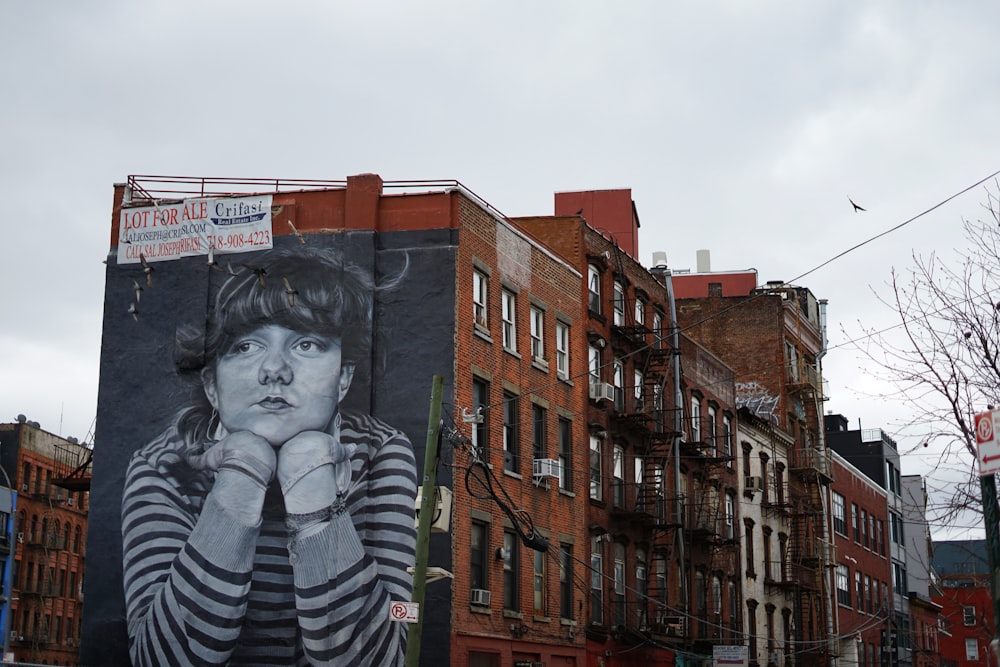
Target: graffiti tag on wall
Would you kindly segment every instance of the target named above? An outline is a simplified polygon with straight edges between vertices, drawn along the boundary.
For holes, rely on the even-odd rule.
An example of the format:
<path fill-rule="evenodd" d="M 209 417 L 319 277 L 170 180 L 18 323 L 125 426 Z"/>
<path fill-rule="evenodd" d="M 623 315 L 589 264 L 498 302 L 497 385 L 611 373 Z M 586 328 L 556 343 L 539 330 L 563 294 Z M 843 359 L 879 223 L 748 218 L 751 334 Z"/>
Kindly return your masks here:
<path fill-rule="evenodd" d="M 737 408 L 745 407 L 760 418 L 766 419 L 773 423 L 778 423 L 778 416 L 775 414 L 778 408 L 779 398 L 768 389 L 756 381 L 748 382 L 735 382 Z"/>

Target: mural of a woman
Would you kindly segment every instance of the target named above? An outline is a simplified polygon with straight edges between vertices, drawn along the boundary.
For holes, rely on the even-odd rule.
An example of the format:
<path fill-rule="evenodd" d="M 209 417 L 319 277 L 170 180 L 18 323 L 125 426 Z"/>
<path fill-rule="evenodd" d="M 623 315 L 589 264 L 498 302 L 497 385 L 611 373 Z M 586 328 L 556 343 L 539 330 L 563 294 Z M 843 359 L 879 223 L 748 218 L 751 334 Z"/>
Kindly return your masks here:
<path fill-rule="evenodd" d="M 402 432 L 371 416 L 341 409 L 360 365 L 370 363 L 373 286 L 370 276 L 332 252 L 306 249 L 295 252 L 272 250 L 254 257 L 254 265 L 227 277 L 216 296 L 201 342 L 197 400 L 178 414 L 172 426 L 135 453 L 127 470 L 122 505 L 124 586 L 131 657 L 134 665 L 204 665 L 401 664 L 405 653 L 406 624 L 390 621 L 388 610 L 391 600 L 409 600 L 415 545 L 414 512 L 416 469 L 412 445 Z"/>

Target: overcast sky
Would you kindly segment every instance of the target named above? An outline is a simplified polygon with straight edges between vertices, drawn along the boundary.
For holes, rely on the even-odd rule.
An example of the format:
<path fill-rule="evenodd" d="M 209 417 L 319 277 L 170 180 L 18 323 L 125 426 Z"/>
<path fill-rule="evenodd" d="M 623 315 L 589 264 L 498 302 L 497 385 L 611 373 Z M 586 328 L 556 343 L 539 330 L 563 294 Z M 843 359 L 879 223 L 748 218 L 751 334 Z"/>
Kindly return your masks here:
<path fill-rule="evenodd" d="M 549 214 L 556 190 L 631 188 L 641 222 L 639 259 L 648 266 L 653 251 L 665 251 L 673 269 L 694 268 L 697 249 L 710 249 L 713 270 L 757 268 L 760 281 L 794 279 L 847 248 L 889 229 L 999 170 L 1000 59 L 995 53 L 1000 4 L 984 1 L 586 2 L 197 2 L 182 0 L 137 2 L 0 2 L 0 185 L 7 208 L 0 286 L 4 306 L 0 342 L 0 422 L 22 413 L 51 432 L 85 438 L 95 417 L 104 280 L 114 185 L 132 174 L 329 179 L 373 171 L 387 180 L 455 178 L 509 216 Z M 823 362 L 831 393 L 825 410 L 847 415 L 853 427 L 884 428 L 905 448 L 906 407 L 867 398 L 858 392 L 881 393 L 855 353 L 841 343 L 862 330 L 895 322 L 870 291 L 884 292 L 890 269 L 911 266 L 911 253 L 946 252 L 962 242 L 961 219 L 981 217 L 982 185 L 899 230 L 797 281 L 828 301 L 830 353 Z M 904 458 L 903 474 L 929 474 L 929 454 Z M 868 211 L 855 213 L 848 196 Z"/>

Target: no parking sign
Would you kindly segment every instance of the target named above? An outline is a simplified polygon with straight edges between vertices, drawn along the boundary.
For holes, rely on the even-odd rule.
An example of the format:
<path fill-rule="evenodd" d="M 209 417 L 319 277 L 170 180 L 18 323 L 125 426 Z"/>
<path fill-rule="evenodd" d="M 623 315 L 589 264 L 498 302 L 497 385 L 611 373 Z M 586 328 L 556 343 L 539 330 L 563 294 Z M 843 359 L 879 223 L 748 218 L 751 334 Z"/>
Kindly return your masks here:
<path fill-rule="evenodd" d="M 389 612 L 391 620 L 400 622 L 411 623 L 417 623 L 419 620 L 419 604 L 415 602 L 405 602 L 393 601 L 390 606 Z"/>
<path fill-rule="evenodd" d="M 1000 432 L 1000 410 L 994 410 L 990 412 L 980 413 L 975 416 L 975 425 L 980 471 L 980 476 L 1000 472 Z"/>

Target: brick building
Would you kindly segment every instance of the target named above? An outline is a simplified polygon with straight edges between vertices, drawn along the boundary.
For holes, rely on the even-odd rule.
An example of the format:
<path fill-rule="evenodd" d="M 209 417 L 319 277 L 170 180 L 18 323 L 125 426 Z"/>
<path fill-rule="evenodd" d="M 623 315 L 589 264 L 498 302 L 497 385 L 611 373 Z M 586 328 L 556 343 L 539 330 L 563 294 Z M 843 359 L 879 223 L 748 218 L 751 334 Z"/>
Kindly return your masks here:
<path fill-rule="evenodd" d="M 637 261 L 639 219 L 629 189 L 556 193 L 554 216 L 515 219 L 515 223 L 570 262 L 586 279 L 579 287 L 585 306 L 587 373 L 587 423 L 589 447 L 588 547 L 590 590 L 586 607 L 588 664 L 692 664 L 711 659 L 714 644 L 743 644 L 739 559 L 739 477 L 734 465 L 735 395 L 731 370 L 694 340 L 671 333 L 673 304 L 668 272 L 661 266 L 648 270 Z"/>
<path fill-rule="evenodd" d="M 942 667 L 985 667 L 996 662 L 990 658 L 990 642 L 993 638 L 994 618 L 986 540 L 950 540 L 933 542 L 932 567 L 939 577 L 940 591 L 932 600 L 941 607 L 941 629 L 939 644 Z"/>
<path fill-rule="evenodd" d="M 884 525 L 869 526 L 869 533 L 874 529 L 888 546 L 887 553 L 891 575 L 888 580 L 888 598 L 886 607 L 889 617 L 886 647 L 892 665 L 907 667 L 912 663 L 911 644 L 912 634 L 909 601 L 911 588 L 908 574 L 907 547 L 905 536 L 903 490 L 900 471 L 900 458 L 895 441 L 880 428 L 850 429 L 844 415 L 825 415 L 826 436 L 829 446 L 885 491 L 886 508 Z"/>
<path fill-rule="evenodd" d="M 885 490 L 835 452 L 832 460 L 835 480 L 830 489 L 830 502 L 835 549 L 834 568 L 840 657 L 861 667 L 880 667 L 888 657 L 884 652 L 891 632 L 890 557 L 886 530 L 887 506 Z"/>
<path fill-rule="evenodd" d="M 688 295 L 677 300 L 678 322 L 683 331 L 728 364 L 735 372 L 737 407 L 748 406 L 755 415 L 770 421 L 793 439 L 788 455 L 788 512 L 791 528 L 787 558 L 798 578 L 788 582 L 793 603 L 791 620 L 795 628 L 793 651 L 797 666 L 825 665 L 832 655 L 835 620 L 833 608 L 827 498 L 826 489 L 833 479 L 830 458 L 823 436 L 822 358 L 825 352 L 825 301 L 818 301 L 808 289 L 776 281 L 746 291 L 750 282 L 746 276 L 711 273 L 709 281 L 694 273 L 673 276 L 678 294 Z M 761 600 L 747 600 L 747 607 L 760 607 Z"/>
<path fill-rule="evenodd" d="M 14 482 L 18 493 L 14 530 L 14 565 L 10 585 L 11 613 L 6 645 L 16 660 L 36 663 L 71 665 L 77 664 L 83 614 L 83 585 L 89 502 L 87 481 L 91 449 L 73 439 L 63 438 L 41 429 L 38 424 L 20 418 L 16 423 L 0 424 L 0 463 Z"/>

